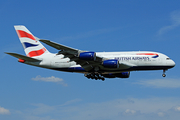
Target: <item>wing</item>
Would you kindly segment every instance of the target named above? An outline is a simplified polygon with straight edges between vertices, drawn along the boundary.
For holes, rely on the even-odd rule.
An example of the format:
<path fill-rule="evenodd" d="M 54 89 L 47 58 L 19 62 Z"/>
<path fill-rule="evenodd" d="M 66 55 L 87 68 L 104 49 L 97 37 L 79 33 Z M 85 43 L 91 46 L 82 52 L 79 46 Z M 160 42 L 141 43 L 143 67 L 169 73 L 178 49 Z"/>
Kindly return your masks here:
<path fill-rule="evenodd" d="M 87 56 L 85 55 L 90 55 L 92 56 L 97 53 L 93 52 L 85 51 L 80 50 L 65 46 L 66 45 L 62 45 L 48 40 L 39 39 L 41 40 L 38 40 L 48 45 L 57 49 L 58 50 L 60 50 L 57 55 L 59 54 L 63 54 L 65 58 L 66 57 L 70 58 L 71 61 L 75 61 L 76 63 L 81 65 L 86 71 L 90 71 L 96 69 L 98 70 L 99 68 L 103 68 L 102 63 L 104 60 L 108 60 L 108 58 L 106 58 L 95 55 L 96 59 L 90 60 L 92 58 L 86 59 Z M 129 68 L 131 65 L 126 64 L 122 63 L 121 62 L 121 67 L 124 68 Z M 87 53 L 85 54 L 83 56 L 83 53 Z M 85 57 L 85 58 L 82 57 L 86 56 Z"/>
<path fill-rule="evenodd" d="M 76 53 L 80 50 L 76 49 L 73 49 L 75 48 L 68 47 L 64 45 L 59 44 L 48 40 L 39 39 L 41 40 L 38 40 L 46 44 L 59 50 L 65 51 L 70 53 L 73 54 L 78 54 Z"/>

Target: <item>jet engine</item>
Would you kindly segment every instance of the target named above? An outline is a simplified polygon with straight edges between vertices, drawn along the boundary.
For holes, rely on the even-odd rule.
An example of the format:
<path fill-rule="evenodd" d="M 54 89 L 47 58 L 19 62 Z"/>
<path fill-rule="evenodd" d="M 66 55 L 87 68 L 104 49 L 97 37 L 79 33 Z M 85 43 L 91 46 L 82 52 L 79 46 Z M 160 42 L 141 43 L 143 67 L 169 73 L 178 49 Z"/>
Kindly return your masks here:
<path fill-rule="evenodd" d="M 92 61 L 96 60 L 96 53 L 94 52 L 81 52 L 83 53 L 79 53 L 79 59 L 88 61 Z"/>
<path fill-rule="evenodd" d="M 117 78 L 115 77 L 122 78 L 129 78 L 130 74 L 130 72 L 123 72 L 121 73 L 117 73 L 113 74 L 113 73 L 106 74 L 102 74 L 102 76 L 104 76 L 106 78 Z"/>
<path fill-rule="evenodd" d="M 103 64 L 104 67 L 109 68 L 119 68 L 119 61 L 114 59 L 110 59 L 112 60 L 104 60 L 102 64 Z"/>
<path fill-rule="evenodd" d="M 119 73 L 115 74 L 116 77 L 121 78 L 129 78 L 130 74 L 130 72 L 121 72 L 123 73 Z"/>

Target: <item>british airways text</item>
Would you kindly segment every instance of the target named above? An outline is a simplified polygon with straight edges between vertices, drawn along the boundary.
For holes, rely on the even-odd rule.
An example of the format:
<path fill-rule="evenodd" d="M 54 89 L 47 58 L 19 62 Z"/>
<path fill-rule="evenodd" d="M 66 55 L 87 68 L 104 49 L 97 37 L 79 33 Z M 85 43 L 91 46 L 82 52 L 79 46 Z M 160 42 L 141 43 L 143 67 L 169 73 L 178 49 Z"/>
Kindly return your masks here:
<path fill-rule="evenodd" d="M 124 61 L 133 60 L 140 60 L 149 61 L 150 60 L 149 57 L 116 57 L 114 58 L 120 61 Z"/>

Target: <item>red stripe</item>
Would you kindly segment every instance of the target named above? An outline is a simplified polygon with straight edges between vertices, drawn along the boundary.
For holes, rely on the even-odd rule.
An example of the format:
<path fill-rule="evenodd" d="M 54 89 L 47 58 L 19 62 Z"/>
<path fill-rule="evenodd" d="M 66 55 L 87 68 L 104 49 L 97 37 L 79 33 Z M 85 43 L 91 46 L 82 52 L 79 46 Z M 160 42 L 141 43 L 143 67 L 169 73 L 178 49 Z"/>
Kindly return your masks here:
<path fill-rule="evenodd" d="M 31 57 L 43 55 L 42 54 L 47 50 L 44 48 L 41 49 L 36 51 L 33 51 L 29 52 L 27 56 Z"/>
<path fill-rule="evenodd" d="M 19 38 L 20 38 L 24 37 L 29 38 L 33 40 L 36 40 L 34 36 L 33 35 L 21 30 L 17 30 L 17 31 Z"/>
<path fill-rule="evenodd" d="M 157 55 L 159 54 L 151 53 L 137 53 L 137 55 Z"/>

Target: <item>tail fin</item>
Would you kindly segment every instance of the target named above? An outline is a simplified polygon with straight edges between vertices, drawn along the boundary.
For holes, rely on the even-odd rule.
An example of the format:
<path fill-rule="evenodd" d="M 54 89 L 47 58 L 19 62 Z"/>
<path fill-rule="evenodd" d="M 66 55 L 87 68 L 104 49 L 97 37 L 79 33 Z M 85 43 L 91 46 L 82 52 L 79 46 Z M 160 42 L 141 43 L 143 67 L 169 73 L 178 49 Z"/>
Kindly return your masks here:
<path fill-rule="evenodd" d="M 20 25 L 16 26 L 14 26 L 20 40 L 24 48 L 24 50 L 27 56 L 29 57 L 33 57 L 40 56 L 44 54 L 49 53 L 49 52 L 38 40 L 38 38 L 34 37 L 32 33 L 24 26 Z"/>

